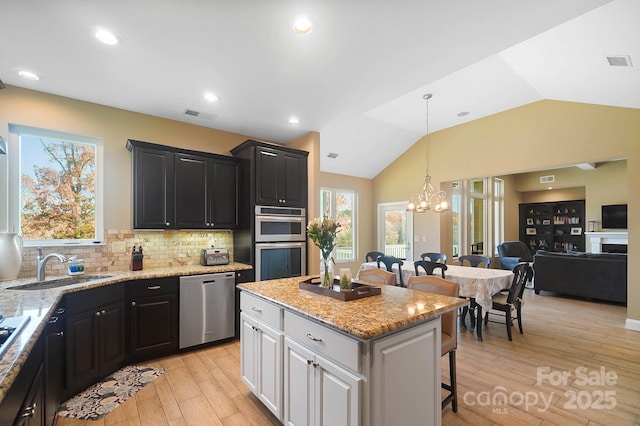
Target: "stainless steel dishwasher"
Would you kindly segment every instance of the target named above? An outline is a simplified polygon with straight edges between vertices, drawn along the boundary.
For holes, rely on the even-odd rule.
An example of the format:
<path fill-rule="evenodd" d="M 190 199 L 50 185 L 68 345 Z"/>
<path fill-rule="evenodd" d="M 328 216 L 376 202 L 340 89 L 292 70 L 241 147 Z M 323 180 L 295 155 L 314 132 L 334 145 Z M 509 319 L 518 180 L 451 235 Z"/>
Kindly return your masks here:
<path fill-rule="evenodd" d="M 179 348 L 183 348 L 233 337 L 235 333 L 235 276 L 234 272 L 198 275 L 180 277 L 180 303 Z"/>

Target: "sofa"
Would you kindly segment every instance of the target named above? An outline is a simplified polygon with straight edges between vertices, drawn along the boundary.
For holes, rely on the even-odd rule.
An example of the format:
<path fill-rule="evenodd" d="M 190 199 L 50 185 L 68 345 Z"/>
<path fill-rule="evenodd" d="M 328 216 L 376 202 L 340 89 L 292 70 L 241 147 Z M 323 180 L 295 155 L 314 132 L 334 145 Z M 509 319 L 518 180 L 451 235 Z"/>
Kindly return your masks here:
<path fill-rule="evenodd" d="M 561 253 L 538 250 L 534 257 L 534 289 L 536 294 L 546 291 L 567 295 L 613 302 L 627 303 L 627 254 L 605 253 L 599 254 L 576 252 Z"/>
<path fill-rule="evenodd" d="M 507 241 L 498 245 L 497 249 L 502 269 L 511 270 L 519 263 L 524 262 L 533 262 L 533 257 L 527 245 L 521 241 Z"/>

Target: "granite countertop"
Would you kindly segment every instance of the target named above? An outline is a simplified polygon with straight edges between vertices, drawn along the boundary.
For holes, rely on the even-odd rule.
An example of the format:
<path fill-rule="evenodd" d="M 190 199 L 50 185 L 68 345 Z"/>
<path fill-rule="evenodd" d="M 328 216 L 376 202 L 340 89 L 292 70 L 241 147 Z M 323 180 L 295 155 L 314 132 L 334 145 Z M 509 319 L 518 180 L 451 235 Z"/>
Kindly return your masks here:
<path fill-rule="evenodd" d="M 301 314 L 360 340 L 368 340 L 421 323 L 428 321 L 441 314 L 455 309 L 468 303 L 466 299 L 445 296 L 393 286 L 381 285 L 382 294 L 351 301 L 343 301 L 300 289 L 299 282 L 311 277 L 297 277 L 275 280 L 238 284 L 240 289 L 264 298 L 290 310 Z M 424 302 L 424 309 L 411 312 L 410 307 L 415 307 L 418 302 Z"/>
<path fill-rule="evenodd" d="M 105 278 L 62 287 L 38 290 L 14 290 L 6 288 L 36 282 L 35 278 L 0 281 L 0 312 L 4 317 L 29 316 L 30 319 L 22 330 L 4 351 L 0 358 L 0 401 L 2 401 L 27 358 L 33 346 L 41 334 L 49 318 L 64 294 L 131 280 L 228 272 L 253 269 L 249 265 L 233 262 L 226 265 L 206 266 L 195 265 L 149 269 L 137 271 L 109 272 L 109 277 Z M 65 275 L 47 277 L 47 281 L 69 277 Z"/>

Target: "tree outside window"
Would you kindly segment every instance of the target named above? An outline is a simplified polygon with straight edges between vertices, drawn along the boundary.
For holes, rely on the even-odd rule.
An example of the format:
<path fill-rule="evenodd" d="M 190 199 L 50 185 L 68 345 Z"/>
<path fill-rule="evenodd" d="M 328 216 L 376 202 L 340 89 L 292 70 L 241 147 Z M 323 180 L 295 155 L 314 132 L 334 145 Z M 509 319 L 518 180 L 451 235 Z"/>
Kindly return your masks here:
<path fill-rule="evenodd" d="M 12 160 L 19 164 L 19 188 L 14 189 L 16 204 L 20 210 L 16 215 L 18 224 L 13 228 L 18 228 L 26 243 L 49 245 L 57 243 L 77 242 L 93 242 L 101 238 L 103 232 L 99 228 L 99 200 L 97 188 L 100 146 L 89 139 L 84 140 L 80 137 L 45 130 L 15 126 L 12 130 L 18 141 L 19 160 Z"/>
<path fill-rule="evenodd" d="M 323 188 L 321 191 L 321 204 L 320 204 L 322 215 L 333 218 L 342 224 L 341 230 L 337 235 L 337 241 L 334 256 L 336 262 L 346 262 L 355 261 L 356 257 L 355 237 L 356 233 L 355 228 L 356 225 L 355 220 L 356 192 L 351 190 L 331 189 Z"/>

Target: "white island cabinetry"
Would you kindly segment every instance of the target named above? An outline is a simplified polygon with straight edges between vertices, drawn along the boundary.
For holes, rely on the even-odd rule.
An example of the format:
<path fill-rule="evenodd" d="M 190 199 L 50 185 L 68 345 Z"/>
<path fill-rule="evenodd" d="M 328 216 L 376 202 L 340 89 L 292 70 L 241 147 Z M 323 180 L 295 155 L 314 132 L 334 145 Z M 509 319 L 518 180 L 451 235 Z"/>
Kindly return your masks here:
<path fill-rule="evenodd" d="M 299 278 L 241 284 L 242 331 L 241 336 L 242 378 L 258 398 L 286 425 L 312 425 L 385 426 L 391 424 L 416 424 L 441 425 L 440 314 L 463 305 L 465 300 L 443 296 L 426 296 L 422 293 L 400 288 L 383 288 L 382 295 L 352 302 L 338 301 L 298 289 Z M 426 300 L 427 308 L 419 314 L 409 313 L 405 304 Z M 264 339 L 256 338 L 256 328 L 261 329 L 266 324 L 280 340 L 263 333 Z M 265 357 L 265 346 L 270 349 Z M 268 382 L 270 391 L 264 389 Z"/>
<path fill-rule="evenodd" d="M 243 381 L 274 415 L 282 420 L 282 378 L 282 357 L 283 341 L 282 322 L 282 309 L 256 297 L 242 293 L 241 302 L 241 377 Z"/>

